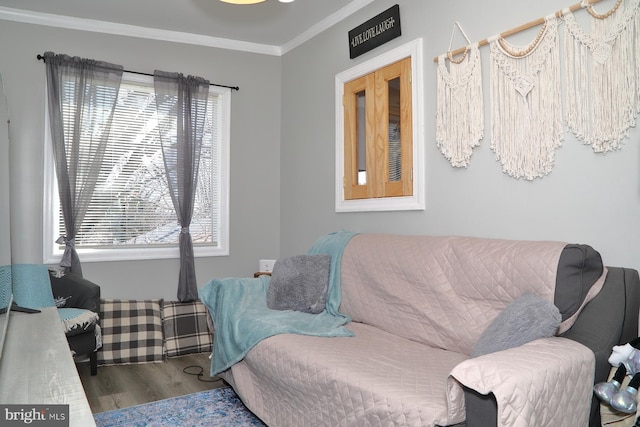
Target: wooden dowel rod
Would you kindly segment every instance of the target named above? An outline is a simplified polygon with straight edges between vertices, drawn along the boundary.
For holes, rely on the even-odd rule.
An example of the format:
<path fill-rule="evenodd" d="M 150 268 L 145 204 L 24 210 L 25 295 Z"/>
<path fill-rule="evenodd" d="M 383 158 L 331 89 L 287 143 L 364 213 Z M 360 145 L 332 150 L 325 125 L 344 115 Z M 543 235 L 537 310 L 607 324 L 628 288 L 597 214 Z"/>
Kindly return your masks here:
<path fill-rule="evenodd" d="M 529 22 L 499 34 L 499 37 L 504 38 L 518 33 L 537 26 L 542 25 L 545 21 L 544 17 Z M 569 9 L 572 13 L 583 8 L 582 3 L 577 3 L 570 6 Z M 463 47 L 450 52 L 452 57 L 464 53 L 467 47 Z M 489 44 L 489 39 L 486 38 L 478 42 L 479 47 Z M 563 15 L 563 10 L 555 11 L 555 16 L 559 18 Z M 590 0 L 589 5 L 598 3 L 603 0 Z M 434 62 L 438 62 L 439 57 L 434 57 Z"/>

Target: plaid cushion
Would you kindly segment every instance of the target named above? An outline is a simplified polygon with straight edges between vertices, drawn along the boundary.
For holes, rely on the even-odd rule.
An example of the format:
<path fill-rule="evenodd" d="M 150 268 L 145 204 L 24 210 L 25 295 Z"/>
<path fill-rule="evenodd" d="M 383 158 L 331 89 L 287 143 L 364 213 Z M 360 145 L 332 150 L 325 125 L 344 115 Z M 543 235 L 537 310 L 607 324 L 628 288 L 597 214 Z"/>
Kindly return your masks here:
<path fill-rule="evenodd" d="M 177 302 L 165 302 L 163 310 L 165 349 L 168 357 L 180 356 L 193 353 L 208 352 L 212 352 L 212 335 L 207 324 L 207 312 L 205 306 L 199 301 L 185 303 Z"/>
<path fill-rule="evenodd" d="M 98 363 L 103 365 L 116 364 L 126 364 L 163 361 L 162 300 L 138 300 L 101 299 L 100 323 L 102 331 L 103 348 L 98 353 Z"/>

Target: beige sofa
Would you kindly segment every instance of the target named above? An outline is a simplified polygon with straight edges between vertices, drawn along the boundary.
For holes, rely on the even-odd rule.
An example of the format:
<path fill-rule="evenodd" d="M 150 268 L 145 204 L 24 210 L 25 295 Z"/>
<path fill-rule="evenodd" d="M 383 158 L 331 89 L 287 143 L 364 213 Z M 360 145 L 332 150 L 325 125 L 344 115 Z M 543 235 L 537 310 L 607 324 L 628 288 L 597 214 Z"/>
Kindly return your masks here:
<path fill-rule="evenodd" d="M 626 342 L 638 336 L 638 310 L 640 303 L 640 281 L 635 270 L 605 267 L 599 254 L 589 246 L 552 242 L 511 241 L 460 237 L 411 236 L 359 234 L 348 240 L 341 257 L 341 311 L 353 320 L 345 326 L 355 335 L 351 337 L 321 337 L 282 333 L 263 340 L 253 347 L 244 358 L 222 374 L 250 410 L 270 426 L 454 425 L 481 426 L 575 426 L 600 425 L 599 404 L 592 396 L 593 383 L 605 380 L 610 369 L 606 360 L 613 345 Z M 469 356 L 505 311 L 528 292 L 555 304 L 563 319 L 557 335 L 474 357 Z"/>

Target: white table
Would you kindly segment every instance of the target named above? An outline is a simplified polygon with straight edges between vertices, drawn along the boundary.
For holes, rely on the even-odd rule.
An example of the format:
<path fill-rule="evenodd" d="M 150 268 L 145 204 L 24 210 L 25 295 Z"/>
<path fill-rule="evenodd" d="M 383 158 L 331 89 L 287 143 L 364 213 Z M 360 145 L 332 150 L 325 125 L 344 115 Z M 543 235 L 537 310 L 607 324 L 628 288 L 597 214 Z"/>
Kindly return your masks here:
<path fill-rule="evenodd" d="M 44 308 L 41 313 L 29 314 L 17 312 L 10 312 L 8 331 L 0 360 L 0 404 L 69 404 L 69 426 L 74 427 L 95 427 L 95 422 L 65 336 L 55 308 Z"/>

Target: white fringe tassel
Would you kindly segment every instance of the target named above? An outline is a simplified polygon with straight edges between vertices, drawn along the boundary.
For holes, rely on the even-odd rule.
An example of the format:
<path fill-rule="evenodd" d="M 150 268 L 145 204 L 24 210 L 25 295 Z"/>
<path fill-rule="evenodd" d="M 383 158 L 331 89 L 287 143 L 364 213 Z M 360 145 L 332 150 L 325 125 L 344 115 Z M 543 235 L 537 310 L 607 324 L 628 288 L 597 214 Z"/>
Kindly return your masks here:
<path fill-rule="evenodd" d="M 491 61 L 491 126 L 492 130 L 491 147 L 502 166 L 503 172 L 515 178 L 523 178 L 530 180 L 542 177 L 550 173 L 554 165 L 555 151 L 562 144 L 563 132 L 558 44 L 558 20 L 551 16 L 546 19 L 546 27 L 529 47 L 512 47 L 502 38 L 502 42 L 511 53 L 521 54 L 513 56 L 500 46 L 501 39 L 496 38 L 490 41 Z"/>
<path fill-rule="evenodd" d="M 566 121 L 569 129 L 586 144 L 590 144 L 595 152 L 606 152 L 619 149 L 630 128 L 635 125 L 635 119 L 640 109 L 640 68 L 637 61 L 640 56 L 640 17 L 638 10 L 639 0 L 630 0 L 626 9 L 623 2 L 611 17 L 603 20 L 591 17 L 591 34 L 587 34 L 576 22 L 573 14 L 569 12 L 564 14 L 565 28 L 563 49 L 566 56 L 565 77 L 567 88 Z"/>
<path fill-rule="evenodd" d="M 90 325 L 98 322 L 99 318 L 98 314 L 87 309 L 86 311 L 71 319 L 66 319 L 61 321 L 63 325 L 64 331 L 66 333 L 70 331 L 75 327 L 81 327 L 86 330 Z"/>
<path fill-rule="evenodd" d="M 481 67 L 478 45 L 477 43 L 470 46 L 465 60 L 458 64 L 450 62 L 448 70 L 446 64 L 446 55 L 441 55 L 438 60 L 437 79 L 437 98 L 436 141 L 438 147 L 446 159 L 455 167 L 465 167 L 469 165 L 473 150 L 484 136 L 484 114 Z"/>

